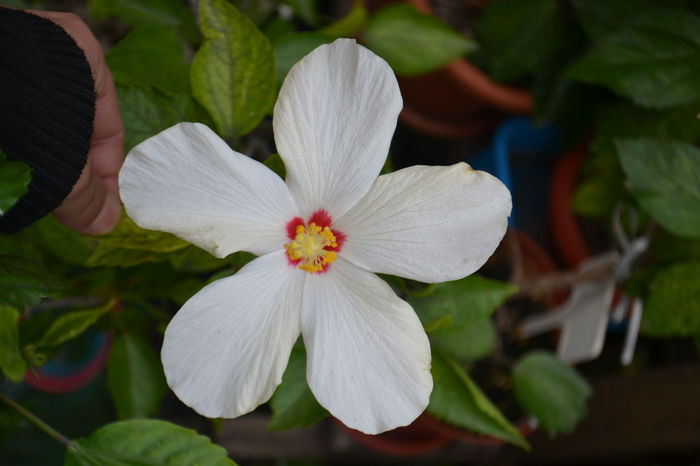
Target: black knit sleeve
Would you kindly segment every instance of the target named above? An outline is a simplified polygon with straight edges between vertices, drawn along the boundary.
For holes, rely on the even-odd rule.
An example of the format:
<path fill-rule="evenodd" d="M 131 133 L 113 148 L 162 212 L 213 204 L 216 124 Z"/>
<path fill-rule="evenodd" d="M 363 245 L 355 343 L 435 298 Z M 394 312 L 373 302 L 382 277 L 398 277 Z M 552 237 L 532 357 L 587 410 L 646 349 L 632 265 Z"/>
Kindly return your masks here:
<path fill-rule="evenodd" d="M 92 135 L 95 106 L 94 84 L 89 65 L 83 52 L 64 30 L 51 21 L 25 12 L 0 7 L 0 147 L 10 160 L 21 160 L 32 168 L 32 179 L 27 193 L 0 218 L 0 227 L 7 232 L 16 232 L 54 210 L 70 192 L 85 165 Z"/>

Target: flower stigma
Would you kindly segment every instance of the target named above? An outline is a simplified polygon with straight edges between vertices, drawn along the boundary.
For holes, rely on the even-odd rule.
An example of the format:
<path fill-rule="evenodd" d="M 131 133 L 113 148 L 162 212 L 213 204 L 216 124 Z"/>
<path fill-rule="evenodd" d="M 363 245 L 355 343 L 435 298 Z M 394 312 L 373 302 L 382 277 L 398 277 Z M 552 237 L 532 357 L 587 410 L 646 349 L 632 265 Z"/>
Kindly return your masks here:
<path fill-rule="evenodd" d="M 337 239 L 333 232 L 328 226 L 322 227 L 311 221 L 307 228 L 302 224 L 298 224 L 295 231 L 296 235 L 291 243 L 285 245 L 289 259 L 296 264 L 298 263 L 298 268 L 312 274 L 325 270 L 326 266 L 336 261 L 337 257 L 337 253 L 333 249 L 338 247 Z"/>

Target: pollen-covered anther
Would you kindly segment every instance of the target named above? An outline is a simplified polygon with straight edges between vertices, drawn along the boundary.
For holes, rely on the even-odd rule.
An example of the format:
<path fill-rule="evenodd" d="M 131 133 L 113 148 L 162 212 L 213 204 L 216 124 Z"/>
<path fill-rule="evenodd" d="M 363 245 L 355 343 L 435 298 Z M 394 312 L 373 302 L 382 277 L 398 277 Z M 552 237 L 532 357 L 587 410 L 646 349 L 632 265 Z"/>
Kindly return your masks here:
<path fill-rule="evenodd" d="M 308 226 L 308 228 L 301 224 L 296 227 L 296 235 L 293 241 L 285 246 L 289 258 L 293 261 L 299 261 L 298 268 L 311 273 L 321 272 L 325 266 L 334 262 L 337 258 L 337 253 L 326 248 L 338 248 L 337 240 L 331 229 L 327 226 L 323 228 L 312 222 Z"/>

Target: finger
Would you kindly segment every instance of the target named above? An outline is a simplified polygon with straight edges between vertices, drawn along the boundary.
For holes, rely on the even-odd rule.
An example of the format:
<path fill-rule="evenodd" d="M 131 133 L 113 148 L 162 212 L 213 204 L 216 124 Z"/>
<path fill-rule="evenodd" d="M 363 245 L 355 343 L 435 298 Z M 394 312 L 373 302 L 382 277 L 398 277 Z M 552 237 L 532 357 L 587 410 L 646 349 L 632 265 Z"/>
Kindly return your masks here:
<path fill-rule="evenodd" d="M 121 204 L 118 197 L 92 168 L 90 158 L 87 163 L 78 181 L 69 195 L 54 212 L 55 217 L 63 224 L 78 231 L 90 234 L 103 234 L 111 231 L 118 222 L 121 215 Z"/>

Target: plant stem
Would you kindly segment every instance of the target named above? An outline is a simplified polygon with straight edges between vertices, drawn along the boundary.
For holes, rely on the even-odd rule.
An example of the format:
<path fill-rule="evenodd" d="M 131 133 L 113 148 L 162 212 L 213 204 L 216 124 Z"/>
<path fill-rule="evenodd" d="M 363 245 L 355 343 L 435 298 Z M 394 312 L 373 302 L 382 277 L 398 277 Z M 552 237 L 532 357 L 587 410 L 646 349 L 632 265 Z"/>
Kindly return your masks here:
<path fill-rule="evenodd" d="M 26 409 L 9 398 L 4 394 L 0 392 L 0 400 L 16 411 L 41 430 L 54 439 L 68 447 L 73 447 L 74 443 L 70 440 L 37 417 Z"/>
<path fill-rule="evenodd" d="M 107 302 L 108 300 L 101 296 L 87 296 L 83 297 L 71 297 L 54 300 L 47 300 L 35 306 L 28 307 L 27 310 L 31 311 L 57 309 L 74 306 L 79 307 L 87 307 L 98 306 Z"/>

